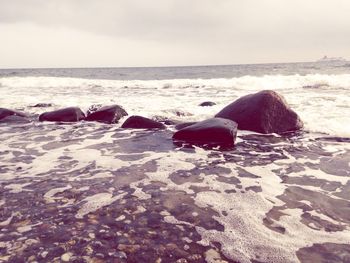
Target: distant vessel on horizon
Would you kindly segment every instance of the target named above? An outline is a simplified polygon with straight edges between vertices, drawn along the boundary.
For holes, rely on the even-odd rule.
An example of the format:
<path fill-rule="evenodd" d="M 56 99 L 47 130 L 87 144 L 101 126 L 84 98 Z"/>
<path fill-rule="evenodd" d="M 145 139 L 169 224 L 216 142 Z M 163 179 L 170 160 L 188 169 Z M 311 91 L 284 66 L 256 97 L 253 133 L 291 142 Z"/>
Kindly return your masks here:
<path fill-rule="evenodd" d="M 346 62 L 347 60 L 342 57 L 328 57 L 326 54 L 324 57 L 316 61 L 319 62 Z"/>

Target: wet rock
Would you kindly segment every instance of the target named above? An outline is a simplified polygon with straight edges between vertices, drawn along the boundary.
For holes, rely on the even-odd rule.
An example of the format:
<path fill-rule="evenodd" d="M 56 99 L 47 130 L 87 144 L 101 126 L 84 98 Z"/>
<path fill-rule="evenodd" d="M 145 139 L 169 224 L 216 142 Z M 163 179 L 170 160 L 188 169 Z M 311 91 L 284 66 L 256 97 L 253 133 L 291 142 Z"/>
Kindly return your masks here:
<path fill-rule="evenodd" d="M 66 108 L 44 113 L 39 116 L 39 121 L 64 122 L 76 122 L 84 119 L 85 115 L 80 108 L 76 107 L 69 107 L 67 108 Z"/>
<path fill-rule="evenodd" d="M 237 132 L 237 124 L 230 120 L 219 118 L 212 118 L 189 126 L 182 129 L 178 131 L 173 135 L 173 139 L 179 141 L 183 141 L 191 143 L 209 144 L 228 145 L 232 145 L 234 144 Z"/>
<path fill-rule="evenodd" d="M 166 117 L 160 116 L 154 116 L 152 119 L 155 121 L 162 123 L 166 125 L 175 125 L 179 123 L 179 121 L 173 120 Z"/>
<path fill-rule="evenodd" d="M 10 115 L 12 116 L 8 116 L 4 118 L 0 119 L 0 123 L 30 123 L 30 121 L 27 117 L 23 117 L 15 115 Z"/>
<path fill-rule="evenodd" d="M 303 127 L 303 123 L 299 117 L 288 105 L 284 98 L 276 92 L 269 90 L 265 90 L 260 92 L 242 97 L 227 106 L 214 116 L 224 118 L 237 122 L 239 130 L 248 130 L 266 134 L 269 133 L 278 133 L 280 134 L 286 132 L 299 130 Z"/>
<path fill-rule="evenodd" d="M 188 112 L 182 111 L 184 110 L 172 109 L 174 110 L 169 110 L 168 112 L 173 114 L 177 116 L 178 117 L 192 116 L 193 114 Z"/>
<path fill-rule="evenodd" d="M 341 244 L 325 243 L 323 244 L 313 244 L 312 246 L 299 249 L 296 254 L 298 258 L 301 262 L 317 262 L 321 263 L 340 262 L 350 262 L 350 244 Z"/>
<path fill-rule="evenodd" d="M 118 247 L 118 249 L 124 252 L 129 253 L 134 253 L 141 249 L 140 245 L 136 244 L 137 245 L 131 245 L 119 244 Z"/>
<path fill-rule="evenodd" d="M 32 106 L 29 107 L 40 108 L 44 108 L 51 107 L 54 105 L 51 103 L 38 103 Z"/>
<path fill-rule="evenodd" d="M 117 105 L 113 105 L 109 106 L 105 106 L 100 108 L 92 113 L 88 114 L 87 118 L 86 116 L 86 121 L 95 121 L 99 122 L 113 124 L 111 123 L 116 123 L 123 117 L 128 115 L 127 113 L 121 106 Z"/>
<path fill-rule="evenodd" d="M 131 116 L 125 121 L 121 127 L 124 128 L 143 129 L 165 129 L 166 127 L 164 124 L 144 117 L 138 116 Z"/>
<path fill-rule="evenodd" d="M 26 114 L 22 112 L 8 109 L 4 108 L 0 108 L 0 120 L 4 120 L 3 119 L 8 117 L 11 116 L 15 116 L 25 118 L 26 118 L 30 117 Z"/>
<path fill-rule="evenodd" d="M 62 262 L 69 262 L 72 255 L 71 253 L 66 253 L 62 255 L 61 258 Z"/>
<path fill-rule="evenodd" d="M 199 106 L 205 107 L 212 106 L 216 105 L 216 103 L 211 101 L 207 101 L 200 103 Z"/>

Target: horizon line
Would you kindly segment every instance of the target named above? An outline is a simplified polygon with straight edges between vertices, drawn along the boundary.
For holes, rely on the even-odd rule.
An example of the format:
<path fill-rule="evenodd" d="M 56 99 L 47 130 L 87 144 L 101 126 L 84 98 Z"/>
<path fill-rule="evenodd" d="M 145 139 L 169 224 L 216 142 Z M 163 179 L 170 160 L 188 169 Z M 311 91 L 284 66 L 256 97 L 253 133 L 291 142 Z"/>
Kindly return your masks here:
<path fill-rule="evenodd" d="M 211 64 L 183 65 L 161 66 L 95 66 L 97 67 L 92 66 L 82 67 L 78 66 L 68 67 L 16 67 L 0 68 L 0 70 L 17 70 L 38 69 L 91 69 L 99 69 L 118 68 L 122 69 L 133 68 L 182 68 L 189 67 L 187 68 L 194 67 L 205 67 L 226 66 L 233 66 L 254 65 L 261 65 L 282 64 L 289 64 L 310 63 L 317 63 L 317 61 L 296 61 L 292 62 L 277 62 L 255 63 L 248 63 L 226 64 Z"/>

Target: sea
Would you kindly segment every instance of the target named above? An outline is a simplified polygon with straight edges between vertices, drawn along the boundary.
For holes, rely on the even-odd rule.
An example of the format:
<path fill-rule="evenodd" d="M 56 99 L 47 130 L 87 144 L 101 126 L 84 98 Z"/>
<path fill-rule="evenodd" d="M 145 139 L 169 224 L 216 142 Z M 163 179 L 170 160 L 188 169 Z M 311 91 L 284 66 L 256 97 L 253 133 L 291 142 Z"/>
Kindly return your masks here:
<path fill-rule="evenodd" d="M 342 61 L 272 64 L 129 68 L 4 69 L 0 69 L 0 107 L 24 111 L 32 117 L 29 123 L 0 123 L 0 262 L 207 262 L 211 263 L 236 262 L 350 262 L 350 62 Z M 91 105 L 120 105 L 131 115 L 138 115 L 159 120 L 170 120 L 176 123 L 199 121 L 211 118 L 224 107 L 238 98 L 262 90 L 273 90 L 282 95 L 304 122 L 304 130 L 286 135 L 262 134 L 246 131 L 238 131 L 235 147 L 225 149 L 173 144 L 172 137 L 175 131 L 174 125 L 170 125 L 164 130 L 141 130 L 120 128 L 127 116 L 114 125 L 92 122 L 62 123 L 38 122 L 38 115 L 44 112 L 76 105 L 86 112 Z M 206 100 L 216 104 L 209 107 L 198 106 Z M 33 107 L 45 103 L 47 107 Z"/>

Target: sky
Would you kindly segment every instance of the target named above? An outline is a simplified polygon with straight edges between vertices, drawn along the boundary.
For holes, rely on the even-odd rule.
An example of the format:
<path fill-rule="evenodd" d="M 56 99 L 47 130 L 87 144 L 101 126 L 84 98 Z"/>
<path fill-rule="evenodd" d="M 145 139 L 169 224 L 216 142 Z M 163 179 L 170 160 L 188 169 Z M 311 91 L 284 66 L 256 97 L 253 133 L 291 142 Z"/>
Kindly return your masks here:
<path fill-rule="evenodd" d="M 65 67 L 106 67 L 208 65 L 286 62 L 313 61 L 325 55 L 332 56 L 340 56 L 350 59 L 350 0 L 344 0 L 125 0 L 0 0 L 0 68 Z"/>

